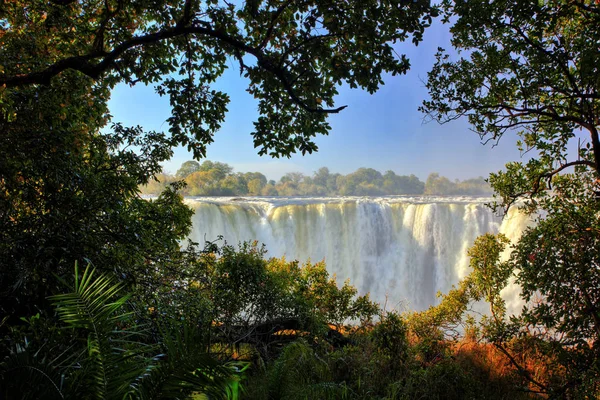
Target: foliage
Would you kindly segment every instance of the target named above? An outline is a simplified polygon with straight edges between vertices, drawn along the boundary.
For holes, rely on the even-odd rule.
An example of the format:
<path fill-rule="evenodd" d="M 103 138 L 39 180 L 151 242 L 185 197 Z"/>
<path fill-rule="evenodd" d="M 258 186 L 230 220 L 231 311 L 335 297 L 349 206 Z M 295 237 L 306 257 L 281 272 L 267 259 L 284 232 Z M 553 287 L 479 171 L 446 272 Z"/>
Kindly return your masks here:
<path fill-rule="evenodd" d="M 174 190 L 168 190 L 156 200 L 150 202 L 137 197 L 137 185 L 147 183 L 150 176 L 160 171 L 160 163 L 171 155 L 165 136 L 157 132 L 143 133 L 140 128 L 127 128 L 115 123 L 110 134 L 100 134 L 94 128 L 105 121 L 105 108 L 91 100 L 95 95 L 102 104 L 103 91 L 91 85 L 88 79 L 73 79 L 76 89 L 69 88 L 69 82 L 56 82 L 54 86 L 14 90 L 4 96 L 13 102 L 16 115 L 12 121 L 0 119 L 2 133 L 0 151 L 1 166 L 0 189 L 0 255 L 1 309 L 3 315 L 19 316 L 33 314 L 48 307 L 46 296 L 57 292 L 60 287 L 53 275 L 68 277 L 74 261 L 87 259 L 103 271 L 114 270 L 133 280 L 137 270 L 179 248 L 179 242 L 189 231 L 191 213 Z M 90 101 L 93 107 L 81 107 Z M 33 95 L 38 101 L 27 101 Z"/>
<path fill-rule="evenodd" d="M 431 307 L 426 311 L 414 313 L 409 316 L 409 323 L 412 333 L 422 340 L 441 340 L 445 337 L 457 340 L 462 334 L 461 328 L 467 331 L 474 328 L 474 321 L 472 313 L 472 307 L 475 302 L 485 300 L 489 305 L 493 323 L 501 323 L 505 315 L 505 303 L 500 294 L 507 284 L 512 272 L 512 268 L 508 263 L 500 261 L 501 256 L 509 241 L 503 234 L 494 235 L 486 234 L 477 238 L 474 244 L 469 250 L 471 273 L 460 282 L 457 287 L 453 287 L 447 294 L 439 294 L 441 300 L 439 304 Z M 484 327 L 490 329 L 488 317 L 484 315 L 482 323 Z"/>
<path fill-rule="evenodd" d="M 562 209 L 526 231 L 507 261 L 502 261 L 501 257 L 509 241 L 502 235 L 487 234 L 478 238 L 469 253 L 472 272 L 454 288 L 442 296 L 440 303 L 423 312 L 408 315 L 408 323 L 418 342 L 417 347 L 424 361 L 446 354 L 448 349 L 439 346 L 447 339 L 457 341 L 465 333 L 493 344 L 507 357 L 521 375 L 520 383 L 533 391 L 539 391 L 556 396 L 590 393 L 597 393 L 597 369 L 598 356 L 593 344 L 597 339 L 594 314 L 586 304 L 595 305 L 596 297 L 595 274 L 589 270 L 589 263 L 577 264 L 578 260 L 588 254 L 596 254 L 586 249 L 573 249 L 571 242 L 565 240 L 564 231 L 570 223 L 579 224 L 586 218 L 576 212 L 567 216 L 563 209 L 564 199 L 555 204 Z M 519 316 L 506 315 L 505 301 L 500 295 L 514 273 L 522 291 L 522 296 L 527 303 Z M 485 301 L 489 306 L 489 314 L 476 318 L 475 303 Z M 583 246 L 592 245 L 596 240 L 586 243 L 577 238 Z M 591 302 L 582 304 L 574 299 Z M 557 285 L 556 281 L 568 284 Z"/>
<path fill-rule="evenodd" d="M 529 161 L 510 163 L 505 171 L 490 175 L 490 181 L 503 205 L 508 205 L 523 195 L 544 196 L 553 176 L 569 167 L 591 167 L 596 171 L 600 170 L 600 143 L 598 137 L 598 122 L 600 107 L 598 72 L 599 56 L 593 43 L 600 35 L 600 14 L 598 5 L 590 1 L 540 1 L 533 3 L 502 1 L 486 4 L 474 1 L 462 0 L 457 2 L 445 1 L 443 7 L 447 20 L 452 20 L 452 45 L 461 53 L 456 61 L 446 52 L 440 51 L 427 83 L 431 98 L 423 103 L 422 109 L 437 121 L 444 122 L 465 116 L 483 140 L 496 142 L 508 131 L 515 130 L 521 138 L 518 143 L 520 150 L 534 155 Z M 577 154 L 570 151 L 576 144 Z"/>
<path fill-rule="evenodd" d="M 507 263 L 494 263 L 499 275 L 487 281 L 494 294 L 491 298 L 493 321 L 488 319 L 483 335 L 502 351 L 528 383 L 530 389 L 557 397 L 582 398 L 598 396 L 599 364 L 598 297 L 597 223 L 600 164 L 600 144 L 598 133 L 600 106 L 599 55 L 594 43 L 600 36 L 600 7 L 593 1 L 542 1 L 530 3 L 503 1 L 488 3 L 464 0 L 456 2 L 445 1 L 442 5 L 447 23 L 452 21 L 452 45 L 460 51 L 457 58 L 440 50 L 427 84 L 431 97 L 421 108 L 434 119 L 444 122 L 465 116 L 483 140 L 495 142 L 511 130 L 519 135 L 518 149 L 531 155 L 528 161 L 507 163 L 505 170 L 491 175 L 489 180 L 497 195 L 494 207 L 507 209 L 515 204 L 525 212 L 536 214 L 536 226 L 525 230 Z M 521 296 L 526 303 L 520 315 L 504 319 L 502 301 L 494 295 L 503 287 L 505 277 L 512 274 L 522 289 Z M 541 377 L 531 366 L 541 364 L 545 374 Z M 480 257 L 486 249 L 479 244 L 481 252 L 474 250 Z M 480 293 L 471 293 L 473 299 Z"/>
<path fill-rule="evenodd" d="M 245 386 L 247 398 L 349 398 L 354 399 L 413 398 L 420 395 L 460 397 L 460 393 L 482 398 L 519 398 L 505 380 L 491 380 L 492 366 L 474 350 L 470 353 L 462 352 L 460 362 L 454 360 L 452 347 L 447 344 L 441 357 L 423 359 L 422 346 L 409 341 L 410 321 L 395 313 L 385 313 L 374 326 L 369 318 L 378 307 L 354 296 L 355 290 L 347 284 L 339 289 L 328 275 L 323 263 L 300 265 L 281 259 L 264 259 L 264 250 L 248 243 L 236 251 L 230 246 L 218 247 L 211 243 L 204 252 L 196 253 L 188 248 L 187 269 L 164 274 L 152 301 L 109 297 L 123 285 L 112 285 L 105 275 L 86 286 L 89 270 L 76 282 L 81 282 L 77 292 L 53 297 L 64 320 L 81 326 L 75 348 L 67 349 L 77 357 L 59 366 L 29 361 L 38 371 L 49 370 L 45 375 L 34 374 L 38 378 L 60 380 L 53 371 L 62 371 L 64 386 L 58 386 L 63 394 L 78 393 L 95 386 L 85 382 L 103 364 L 114 379 L 126 378 L 118 371 L 128 367 L 133 371 L 129 386 L 132 396 L 143 398 L 180 398 L 182 391 L 189 393 L 195 385 L 215 383 L 210 373 L 208 382 L 199 374 L 188 375 L 199 365 L 231 373 L 208 359 L 205 352 L 209 343 L 219 357 L 227 359 L 236 352 L 223 351 L 224 347 L 239 348 L 242 343 L 249 343 L 256 350 L 238 354 L 256 360 Z M 347 337 L 331 340 L 326 323 L 334 319 L 361 319 L 362 314 L 364 321 L 360 328 L 338 327 Z M 135 309 L 136 320 L 147 318 L 139 306 L 149 305 L 150 324 L 144 335 L 132 321 L 133 314 L 122 314 L 123 307 Z M 223 380 L 222 390 L 230 390 L 230 396 L 240 379 Z M 279 324 L 283 317 L 304 321 L 289 332 L 290 325 Z M 99 331 L 90 331 L 87 315 L 103 315 L 93 320 Z M 107 355 L 97 343 L 104 343 L 112 351 Z M 126 359 L 115 366 L 110 360 L 119 356 Z M 269 352 L 260 351 L 265 342 L 271 344 Z M 488 382 L 493 382 L 494 392 L 485 389 Z M 279 352 L 277 344 L 289 344 Z M 489 249 L 493 242 L 490 238 L 485 244 Z M 89 288 L 97 283 L 101 285 L 94 290 Z M 72 363 L 85 368 L 73 369 Z M 76 312 L 82 306 L 87 312 Z M 88 346 L 100 349 L 90 352 Z M 299 337 L 301 342 L 288 342 Z M 212 330 L 208 335 L 201 330 Z M 267 332 L 261 339 L 260 332 Z"/>
<path fill-rule="evenodd" d="M 60 320 L 69 327 L 87 333 L 87 349 L 88 357 L 85 361 L 86 374 L 82 383 L 82 396 L 101 399 L 122 397 L 129 391 L 129 383 L 143 371 L 136 363 L 130 361 L 136 356 L 135 352 L 125 350 L 114 352 L 113 343 L 125 343 L 132 340 L 134 333 L 130 333 L 123 329 L 114 330 L 115 326 L 123 325 L 129 316 L 118 312 L 128 300 L 127 296 L 110 301 L 121 290 L 121 285 L 113 283 L 107 276 L 100 276 L 94 280 L 94 271 L 88 267 L 82 276 L 78 276 L 78 268 L 75 269 L 75 286 L 73 292 L 54 296 L 50 298 L 56 308 Z"/>
<path fill-rule="evenodd" d="M 395 356 L 398 361 L 400 361 L 407 356 L 409 344 L 407 335 L 408 331 L 406 321 L 398 314 L 394 312 L 389 312 L 384 315 L 382 315 L 379 323 L 373 328 L 372 336 L 375 346 L 383 352 L 391 356 Z"/>
<path fill-rule="evenodd" d="M 445 360 L 428 368 L 416 369 L 412 371 L 408 378 L 399 398 L 404 399 L 426 398 L 431 399 L 448 399 L 483 398 L 485 395 L 480 382 L 476 382 L 459 364 L 448 360 Z"/>
<path fill-rule="evenodd" d="M 182 179 L 200 170 L 200 165 L 197 161 L 191 160 L 183 163 L 182 163 L 181 167 L 176 171 L 175 177 Z"/>
<path fill-rule="evenodd" d="M 327 363 L 320 361 L 313 348 L 300 341 L 288 345 L 274 364 L 269 377 L 267 398 L 288 399 L 320 398 L 325 399 L 343 399 L 347 397 L 345 387 L 332 381 L 331 372 Z"/>
<path fill-rule="evenodd" d="M 482 177 L 470 179 L 463 181 L 458 181 L 452 182 L 447 178 L 443 177 L 436 173 L 433 173 L 428 176 L 424 186 L 424 194 L 429 195 L 489 195 L 492 193 L 491 188 Z"/>
<path fill-rule="evenodd" d="M 562 176 L 554 179 L 555 195 L 544 203 L 544 208 L 549 214 L 526 232 L 516 246 L 511 260 L 512 268 L 518 271 L 515 279 L 522 289 L 522 298 L 529 303 L 518 319 L 514 320 L 511 335 L 530 335 L 534 343 L 543 342 L 539 350 L 555 357 L 563 370 L 550 369 L 564 378 L 547 389 L 562 395 L 566 393 L 599 393 L 600 371 L 600 354 L 597 345 L 600 341 L 600 300 L 598 293 L 600 278 L 598 252 L 600 239 L 598 222 L 599 208 L 594 193 L 589 192 L 589 184 L 581 174 L 576 179 L 572 176 Z"/>
<path fill-rule="evenodd" d="M 320 168 L 311 177 L 298 172 L 284 174 L 278 182 L 268 182 L 265 176 L 258 172 L 233 173 L 233 168 L 224 163 L 204 161 L 201 167 L 196 161 L 186 161 L 174 176 L 161 174 L 159 183 L 154 181 L 140 187 L 143 193 L 156 195 L 171 183 L 180 178 L 185 178 L 186 186 L 180 192 L 185 195 L 218 196 L 240 196 L 244 195 L 257 196 L 283 196 L 368 195 L 417 195 L 421 194 L 432 195 L 471 195 L 478 196 L 491 194 L 491 188 L 483 178 L 478 178 L 452 182 L 436 173 L 430 174 L 425 184 L 414 175 L 397 175 L 392 171 L 387 171 L 383 174 L 371 168 L 360 168 L 349 175 L 333 174 L 325 167 Z"/>
<path fill-rule="evenodd" d="M 368 296 L 356 296 L 357 290 L 347 282 L 338 288 L 335 278 L 330 278 L 324 263 L 298 265 L 297 261 L 288 262 L 284 259 L 265 259 L 265 250 L 255 244 L 244 243 L 238 250 L 226 245 L 217 250 L 219 255 L 209 254 L 203 255 L 192 277 L 193 283 L 187 291 L 198 291 L 209 301 L 206 315 L 212 318 L 207 322 L 214 328 L 213 341 L 221 341 L 225 346 L 243 343 L 256 345 L 263 357 L 271 357 L 271 348 L 286 340 L 285 336 L 278 335 L 278 331 L 293 330 L 292 339 L 301 331 L 313 338 L 320 337 L 327 339 L 333 334 L 328 324 L 335 325 L 339 331 L 346 322 L 354 321 L 369 322 L 378 311 L 378 306 L 369 300 Z"/>
<path fill-rule="evenodd" d="M 423 32 L 437 12 L 427 1 L 406 3 L 399 0 L 381 3 L 373 0 L 344 2 L 335 1 L 281 2 L 250 1 L 237 5 L 228 2 L 191 0 L 175 3 L 164 0 L 150 2 L 113 0 L 105 2 L 68 0 L 30 3 L 8 3 L 1 13 L 0 58 L 7 60 L 0 72 L 0 85 L 8 88 L 51 83 L 67 74 L 84 75 L 111 87 L 118 83 L 135 84 L 156 84 L 157 94 L 169 96 L 172 112 L 169 122 L 172 145 L 186 145 L 198 158 L 205 155 L 206 148 L 224 120 L 229 96 L 211 87 L 233 60 L 239 65 L 240 72 L 248 81 L 248 90 L 258 101 L 259 118 L 255 123 L 254 140 L 262 155 L 287 156 L 298 150 L 305 154 L 317 149 L 311 137 L 329 132 L 326 115 L 341 111 L 345 106 L 333 108 L 338 86 L 343 83 L 375 92 L 382 83 L 382 73 L 403 74 L 410 67 L 406 56 L 397 57 L 391 44 L 408 40 L 420 43 Z"/>
<path fill-rule="evenodd" d="M 40 356 L 39 352 L 30 350 L 30 346 L 27 342 L 23 344 L 17 344 L 10 354 L 6 356 L 0 365 L 0 392 L 4 398 L 20 398 L 26 400 L 44 398 L 51 400 L 56 399 L 64 399 L 64 388 L 61 382 L 61 376 L 58 370 L 55 359 Z"/>
<path fill-rule="evenodd" d="M 383 176 L 383 191 L 387 194 L 419 194 L 424 193 L 424 184 L 415 175 L 405 176 L 396 175 L 393 171 L 387 170 Z M 441 194 L 440 192 L 435 194 Z"/>
<path fill-rule="evenodd" d="M 407 341 L 406 332 L 397 331 L 397 336 L 388 330 L 392 342 L 397 341 L 408 344 L 401 354 L 394 354 L 378 347 L 371 330 L 349 333 L 354 344 L 331 350 L 325 346 L 311 345 L 302 340 L 286 346 L 278 359 L 265 365 L 263 370 L 254 370 L 249 377 L 247 396 L 253 399 L 327 398 L 368 399 L 456 398 L 519 399 L 529 398 L 527 394 L 515 389 L 512 371 L 497 363 L 498 356 L 493 356 L 493 349 L 473 343 L 461 343 L 460 348 L 450 350 L 448 356 L 426 364 L 419 361 L 412 345 Z M 395 327 L 400 319 L 392 317 Z M 379 329 L 377 323 L 373 329 Z M 391 324 L 382 329 L 389 329 Z"/>
<path fill-rule="evenodd" d="M 124 285 L 115 282 L 106 275 L 94 276 L 94 270 L 88 266 L 81 276 L 76 265 L 74 292 L 51 296 L 61 322 L 73 332 L 73 338 L 77 340 L 61 353 L 48 352 L 47 357 L 53 357 L 51 361 L 35 360 L 41 348 L 32 356 L 28 347 L 18 346 L 10 357 L 3 362 L 1 378 L 4 394 L 10 398 L 20 393 L 26 396 L 36 396 L 37 391 L 60 398 L 90 398 L 105 399 L 138 398 L 143 399 L 176 398 L 188 395 L 195 391 L 209 393 L 217 398 L 225 398 L 228 389 L 230 372 L 209 357 L 188 328 L 184 327 L 182 335 L 177 332 L 175 325 L 170 326 L 159 346 L 150 346 L 141 341 L 144 336 L 143 328 L 133 322 L 131 312 L 122 312 L 131 296 L 116 297 Z M 40 379 L 40 386 L 29 390 L 23 390 L 26 384 L 30 384 L 29 378 Z M 164 355 L 147 356 L 160 347 L 165 351 Z M 22 369 L 29 373 L 23 374 Z"/>

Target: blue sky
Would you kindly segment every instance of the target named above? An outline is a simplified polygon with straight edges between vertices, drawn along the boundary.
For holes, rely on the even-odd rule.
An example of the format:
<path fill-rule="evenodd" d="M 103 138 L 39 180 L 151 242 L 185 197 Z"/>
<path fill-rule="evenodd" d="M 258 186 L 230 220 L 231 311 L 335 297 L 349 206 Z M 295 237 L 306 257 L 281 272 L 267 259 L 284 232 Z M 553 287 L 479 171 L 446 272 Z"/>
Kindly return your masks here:
<path fill-rule="evenodd" d="M 349 105 L 342 113 L 329 117 L 332 128 L 329 135 L 315 138 L 320 151 L 311 155 L 296 155 L 289 159 L 276 159 L 258 156 L 251 137 L 252 123 L 257 117 L 257 102 L 245 91 L 246 84 L 233 62 L 216 87 L 228 93 L 231 99 L 225 123 L 215 137 L 215 142 L 208 147 L 207 159 L 228 163 L 238 172 L 257 171 L 264 173 L 269 179 L 279 179 L 284 173 L 295 171 L 311 174 L 322 166 L 327 166 L 331 172 L 349 173 L 361 167 L 370 167 L 381 171 L 392 170 L 401 175 L 414 174 L 424 180 L 429 173 L 437 172 L 451 179 L 461 179 L 482 176 L 502 168 L 506 162 L 520 159 L 520 155 L 515 145 L 515 136 L 504 137 L 496 147 L 482 145 L 478 136 L 470 131 L 466 120 L 443 125 L 432 122 L 425 123 L 423 114 L 417 108 L 428 95 L 423 83 L 434 62 L 434 55 L 438 47 L 450 48 L 448 26 L 436 22 L 425 34 L 424 42 L 417 47 L 409 43 L 398 44 L 397 51 L 409 55 L 411 68 L 407 75 L 384 77 L 385 84 L 374 96 L 358 89 L 340 88 L 336 106 Z M 122 85 L 114 90 L 109 106 L 115 122 L 121 122 L 127 125 L 140 125 L 147 130 L 168 130 L 166 121 L 170 112 L 168 99 L 159 97 L 152 88 L 139 85 L 132 88 Z M 184 149 L 177 149 L 173 158 L 164 165 L 165 171 L 175 173 L 181 163 L 193 157 Z"/>

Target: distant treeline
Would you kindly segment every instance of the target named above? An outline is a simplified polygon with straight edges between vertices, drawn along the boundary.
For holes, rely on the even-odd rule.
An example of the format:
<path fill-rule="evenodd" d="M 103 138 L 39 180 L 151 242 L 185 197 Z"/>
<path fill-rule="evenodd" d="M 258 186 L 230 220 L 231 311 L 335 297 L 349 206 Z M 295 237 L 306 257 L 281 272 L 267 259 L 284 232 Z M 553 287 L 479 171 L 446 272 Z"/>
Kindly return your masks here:
<path fill-rule="evenodd" d="M 311 177 L 299 172 L 286 173 L 279 181 L 269 180 L 260 172 L 234 172 L 230 165 L 219 162 L 205 161 L 201 164 L 195 161 L 185 161 L 175 175 L 165 174 L 158 175 L 156 180 L 140 188 L 144 194 L 158 194 L 170 183 L 183 179 L 187 185 L 182 191 L 185 196 L 304 196 L 349 195 L 365 196 L 384 195 L 490 195 L 492 190 L 483 177 L 459 181 L 452 181 L 436 173 L 430 174 L 425 183 L 414 175 L 397 175 L 392 170 L 382 173 L 371 168 L 360 168 L 354 172 L 346 175 L 331 173 L 327 167 L 319 168 Z"/>

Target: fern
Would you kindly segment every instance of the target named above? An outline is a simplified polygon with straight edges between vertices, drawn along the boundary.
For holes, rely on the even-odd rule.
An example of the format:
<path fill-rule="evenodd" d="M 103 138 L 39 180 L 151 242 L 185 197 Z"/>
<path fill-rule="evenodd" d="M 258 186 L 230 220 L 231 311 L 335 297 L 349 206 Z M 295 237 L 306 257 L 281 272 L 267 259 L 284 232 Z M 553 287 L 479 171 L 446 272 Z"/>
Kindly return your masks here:
<path fill-rule="evenodd" d="M 78 372 L 73 377 L 79 380 L 75 390 L 67 397 L 76 398 L 107 399 L 173 399 L 186 398 L 194 392 L 208 393 L 212 398 L 233 397 L 231 390 L 235 381 L 229 369 L 220 365 L 205 352 L 196 330 L 189 327 L 171 326 L 163 330 L 162 342 L 154 346 L 144 345 L 138 338 L 144 334 L 141 327 L 131 323 L 131 314 L 123 311 L 130 296 L 119 296 L 123 286 L 106 275 L 95 276 L 95 270 L 88 266 L 81 276 L 76 263 L 75 268 L 75 286 L 73 292 L 50 297 L 57 310 L 60 320 L 87 338 L 86 357 L 77 363 Z M 160 355 L 149 357 L 144 355 L 159 348 L 163 351 Z"/>
<path fill-rule="evenodd" d="M 193 392 L 202 392 L 216 399 L 233 397 L 232 389 L 235 385 L 235 379 L 232 375 L 231 370 L 221 365 L 207 354 L 199 333 L 197 329 L 184 323 L 182 326 L 172 325 L 163 328 L 161 334 L 164 353 L 154 358 L 154 362 L 148 365 L 144 373 L 132 385 L 140 399 L 174 399 L 185 398 Z"/>
<path fill-rule="evenodd" d="M 123 285 L 113 282 L 107 275 L 94 276 L 95 270 L 88 266 L 81 277 L 76 264 L 75 269 L 75 286 L 73 292 L 49 297 L 57 309 L 60 320 L 70 327 L 87 333 L 87 358 L 82 361 L 84 369 L 84 385 L 87 397 L 98 399 L 120 399 L 130 391 L 130 383 L 143 372 L 143 361 L 142 350 L 146 350 L 142 344 L 130 339 L 139 334 L 135 325 L 130 331 L 124 328 L 130 318 L 130 313 L 121 312 L 130 295 L 118 297 Z M 119 348 L 115 346 L 124 342 L 131 343 L 127 348 Z"/>
<path fill-rule="evenodd" d="M 66 399 L 61 386 L 61 378 L 55 365 L 50 361 L 38 358 L 38 353 L 33 353 L 30 348 L 27 342 L 25 345 L 16 345 L 14 349 L 0 366 L 0 386 L 2 389 L 0 392 L 0 398 L 20 398 L 24 400 L 44 398 L 49 400 L 58 399 Z"/>

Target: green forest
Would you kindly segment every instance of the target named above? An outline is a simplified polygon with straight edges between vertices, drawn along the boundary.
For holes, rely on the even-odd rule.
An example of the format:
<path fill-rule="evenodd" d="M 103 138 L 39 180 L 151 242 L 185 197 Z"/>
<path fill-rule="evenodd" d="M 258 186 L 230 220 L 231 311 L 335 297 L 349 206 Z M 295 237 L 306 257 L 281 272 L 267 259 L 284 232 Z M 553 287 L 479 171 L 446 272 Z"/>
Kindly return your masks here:
<path fill-rule="evenodd" d="M 192 160 L 184 162 L 175 175 L 161 173 L 147 184 L 139 188 L 144 195 L 158 195 L 168 186 L 182 180 L 186 184 L 180 189 L 180 193 L 185 196 L 332 196 L 336 195 L 349 196 L 410 195 L 460 195 L 483 196 L 492 194 L 492 189 L 483 177 L 454 182 L 436 173 L 430 174 L 424 183 L 416 175 L 400 176 L 388 169 L 384 174 L 371 168 L 360 168 L 354 172 L 346 175 L 331 173 L 327 167 L 320 167 L 311 177 L 299 172 L 292 172 L 284 174 L 279 181 L 267 180 L 266 176 L 259 172 L 234 173 L 233 169 L 229 164 L 207 160 L 200 163 Z"/>
<path fill-rule="evenodd" d="M 600 7 L 594 0 L 491 1 L 317 0 L 13 0 L 0 3 L 0 399 L 592 399 L 600 397 Z M 387 78 L 401 79 L 412 65 L 393 45 L 417 46 L 434 20 L 449 26 L 453 50 L 440 49 L 424 82 L 429 94 L 420 109 L 424 117 L 442 123 L 463 118 L 482 141 L 493 145 L 508 132 L 519 135 L 518 148 L 528 156 L 487 177 L 494 194 L 493 208 L 505 211 L 514 206 L 537 219 L 514 244 L 502 235 L 481 235 L 468 250 L 470 273 L 448 293 L 440 293 L 439 304 L 419 312 L 389 310 L 357 292 L 354 282 L 337 282 L 322 262 L 304 264 L 270 256 L 260 242 L 230 246 L 217 239 L 199 244 L 187 241 L 193 212 L 184 203 L 183 195 L 233 193 L 293 195 L 314 194 L 357 194 L 470 190 L 485 188 L 481 180 L 452 182 L 436 174 L 425 181 L 364 168 L 342 177 L 320 168 L 312 177 L 290 174 L 275 184 L 254 173 L 235 173 L 225 164 L 205 161 L 206 150 L 225 120 L 230 97 L 213 86 L 227 68 L 237 68 L 256 102 L 258 115 L 250 133 L 260 156 L 280 157 L 317 152 L 316 137 L 330 133 L 329 116 L 346 112 L 335 100 L 341 84 L 375 94 Z M 113 121 L 107 103 L 114 88 L 118 85 L 150 85 L 171 104 L 163 133 Z M 183 165 L 171 185 L 160 167 L 180 145 L 186 147 L 196 160 Z M 521 286 L 522 313 L 508 316 L 501 292 L 511 281 Z M 155 198 L 141 196 L 158 181 L 166 183 Z M 488 308 L 484 315 L 473 312 L 475 302 Z"/>

